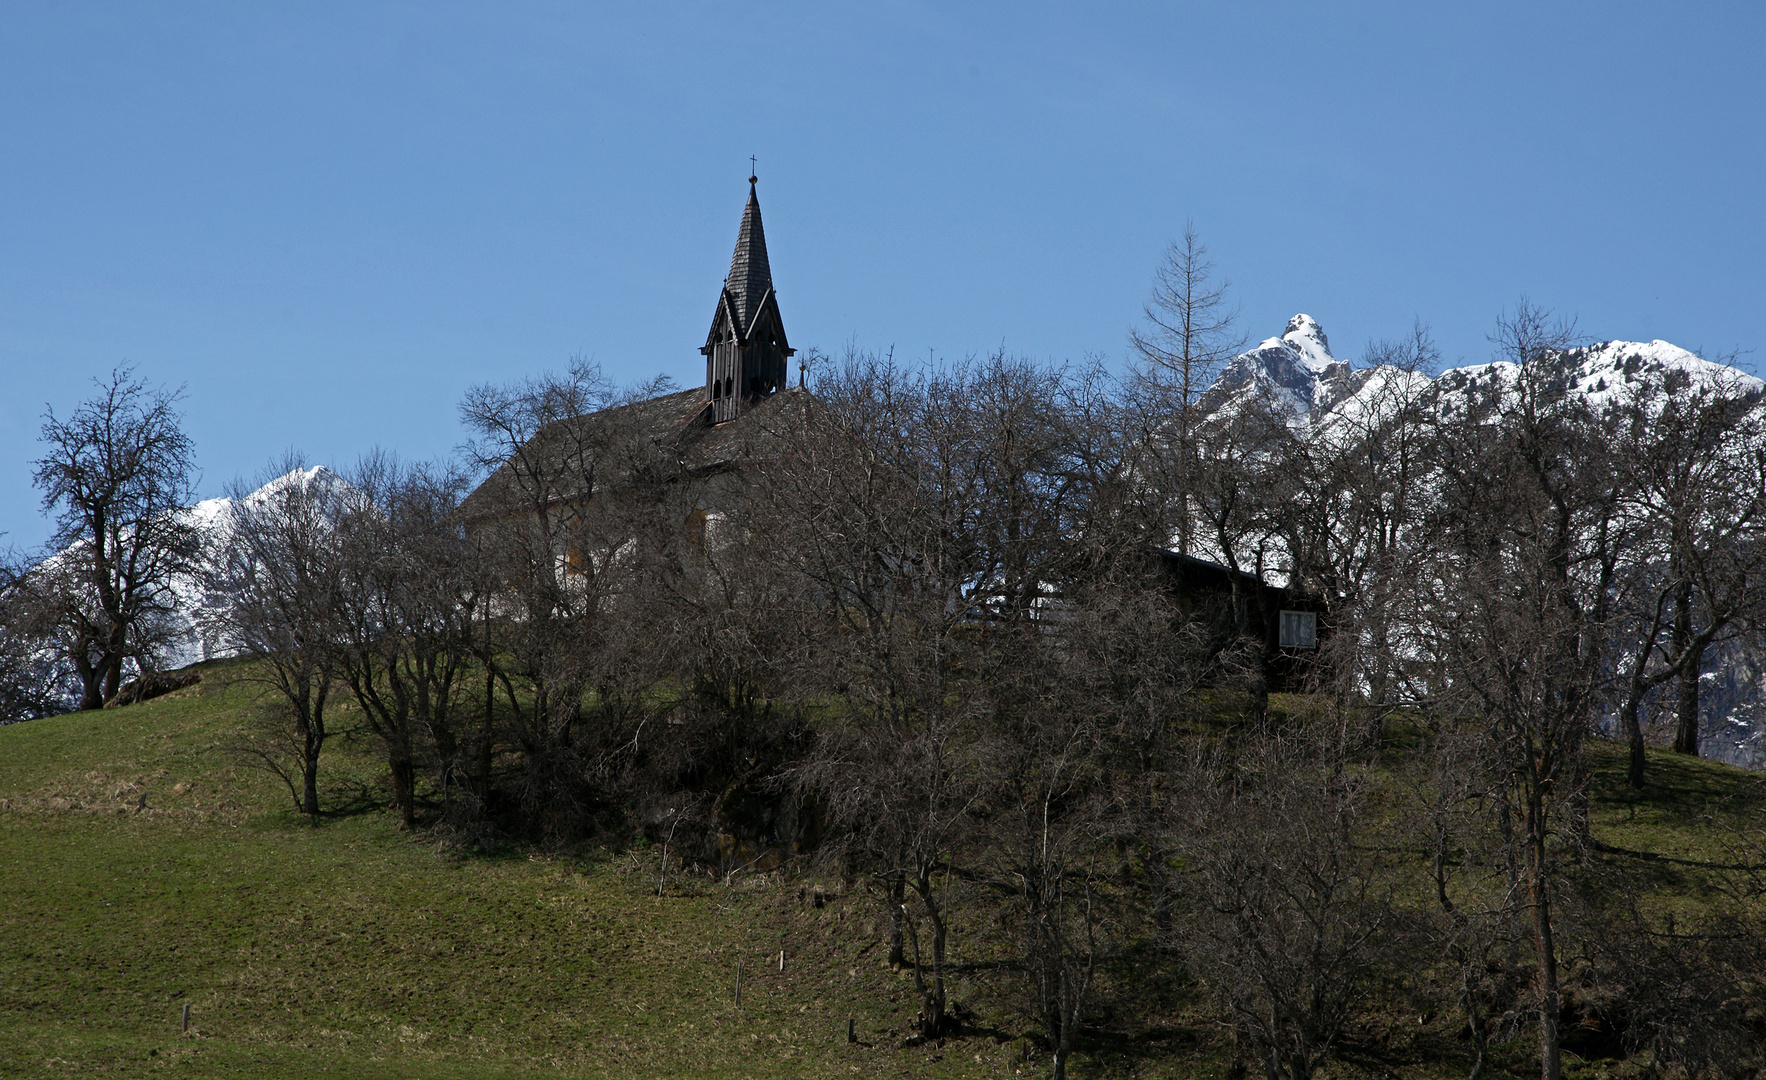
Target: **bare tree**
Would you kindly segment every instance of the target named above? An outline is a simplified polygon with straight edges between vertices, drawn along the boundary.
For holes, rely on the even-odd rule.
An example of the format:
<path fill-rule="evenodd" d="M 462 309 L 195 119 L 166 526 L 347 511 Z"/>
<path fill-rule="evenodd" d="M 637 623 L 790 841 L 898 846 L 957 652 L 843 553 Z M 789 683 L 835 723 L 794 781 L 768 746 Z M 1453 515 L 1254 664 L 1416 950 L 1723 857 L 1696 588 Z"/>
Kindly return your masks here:
<path fill-rule="evenodd" d="M 1178 784 L 1169 763 L 1180 748 L 1174 734 L 1196 710 L 1191 695 L 1209 655 L 1179 630 L 1174 600 L 1147 586 L 1152 566 L 1122 556 L 1064 580 L 1058 615 L 1005 641 L 986 676 L 1002 736 L 992 759 L 987 841 L 973 858 L 997 903 L 995 917 L 1006 931 L 1005 949 L 1016 964 L 1001 966 L 1008 995 L 1046 1035 L 1054 1077 L 1062 1076 L 1097 1003 L 1100 976 L 1149 914 L 1158 933 L 1171 930 L 1171 850 L 1160 830 Z"/>
<path fill-rule="evenodd" d="M 274 466 L 262 487 L 247 487 L 236 480 L 231 487 L 231 520 L 217 540 L 226 546 L 211 555 L 207 588 L 220 602 L 206 610 L 204 632 L 256 661 L 241 678 L 264 687 L 272 699 L 273 722 L 281 720 L 292 733 L 296 764 L 290 777 L 278 762 L 273 749 L 245 747 L 291 784 L 298 777 L 297 808 L 309 817 L 319 814 L 318 776 L 321 753 L 330 734 L 327 710 L 337 683 L 338 583 L 342 567 L 335 535 L 336 523 L 348 509 L 348 496 L 323 469 L 307 470 L 294 454 Z"/>
<path fill-rule="evenodd" d="M 1450 720 L 1427 725 L 1411 765 L 1401 772 L 1414 801 L 1409 819 L 1420 849 L 1426 854 L 1435 910 L 1423 912 L 1418 922 L 1440 959 L 1438 988 L 1460 1009 L 1474 1057 L 1468 1080 L 1480 1080 L 1489 1064 L 1491 1046 L 1512 1033 L 1518 1015 L 1523 1013 L 1529 975 L 1524 962 L 1529 935 L 1524 884 L 1514 844 L 1503 780 L 1486 753 L 1482 731 Z"/>
<path fill-rule="evenodd" d="M 1414 555 L 1413 568 L 1422 583 L 1415 620 L 1430 639 L 1420 651 L 1441 661 L 1433 683 L 1438 708 L 1479 722 L 1515 826 L 1512 843 L 1519 856 L 1533 933 L 1542 1077 L 1554 1080 L 1561 1074 L 1560 997 L 1554 898 L 1561 881 L 1558 829 L 1578 826 L 1587 772 L 1582 752 L 1603 674 L 1603 629 L 1595 623 L 1595 559 L 1583 544 L 1600 503 L 1588 491 L 1607 482 L 1602 455 L 1590 452 L 1595 430 L 1584 401 L 1567 393 L 1559 363 L 1569 329 L 1524 301 L 1512 316 L 1500 320 L 1495 340 L 1510 363 L 1488 395 L 1441 421 L 1432 444 L 1440 490 Z"/>
<path fill-rule="evenodd" d="M 780 472 L 769 489 L 780 527 L 798 526 L 791 567 L 821 601 L 817 622 L 825 643 L 803 675 L 844 700 L 845 706 L 825 724 L 813 755 L 793 772 L 798 791 L 823 801 L 836 832 L 825 853 L 864 869 L 891 927 L 891 962 L 911 965 L 923 1005 L 917 1022 L 923 1037 L 941 1036 L 948 1026 L 947 971 L 951 907 L 969 893 L 960 868 L 986 781 L 987 736 L 975 683 L 959 676 L 960 657 L 967 652 L 972 608 L 991 579 L 977 549 L 971 461 L 939 459 L 935 451 L 951 433 L 928 426 L 926 383 L 877 360 L 851 357 L 845 373 L 818 381 L 827 414 L 792 455 L 795 468 Z"/>
<path fill-rule="evenodd" d="M 905 372 L 882 359 L 852 356 L 845 371 L 818 381 L 823 420 L 770 487 L 778 520 L 800 530 L 780 548 L 818 602 L 816 663 L 805 675 L 845 704 L 795 775 L 800 790 L 826 802 L 844 852 L 870 872 L 894 927 L 898 957 L 911 950 L 923 997 L 921 1032 L 931 1037 L 947 1029 L 946 969 L 951 905 L 972 895 L 975 816 L 986 803 L 1014 735 L 996 719 L 1021 707 L 1004 694 L 1029 656 L 1023 649 L 1059 624 L 1066 606 L 1061 593 L 1084 567 L 1113 564 L 1113 541 L 1091 523 L 1123 512 L 1118 496 L 1099 498 L 1099 487 L 1121 473 L 1086 415 L 1099 406 L 1086 379 L 998 357 L 929 371 Z"/>
<path fill-rule="evenodd" d="M 1644 1053 L 1657 1074 L 1702 1078 L 1754 1076 L 1766 1065 L 1766 1039 L 1757 1020 L 1766 1001 L 1757 973 L 1766 969 L 1766 939 L 1758 912 L 1741 898 L 1733 871 L 1720 873 L 1700 906 L 1663 905 L 1627 866 L 1590 866 L 1581 892 L 1588 909 L 1578 913 L 1588 927 L 1581 936 L 1582 1012 L 1619 1034 L 1626 1045 Z"/>
<path fill-rule="evenodd" d="M 1195 482 L 1199 452 L 1192 435 L 1203 418 L 1198 407 L 1202 396 L 1225 366 L 1243 346 L 1246 339 L 1236 331 L 1237 310 L 1227 306 L 1226 283 L 1215 279 L 1215 266 L 1192 223 L 1187 222 L 1182 237 L 1171 244 L 1155 273 L 1152 293 L 1144 309 L 1145 325 L 1130 330 L 1132 393 L 1142 435 L 1136 471 L 1160 489 L 1178 494 L 1171 531 L 1181 552 L 1192 555 L 1193 529 L 1186 499 Z"/>
<path fill-rule="evenodd" d="M 593 780 L 611 763 L 600 750 L 620 742 L 612 735 L 655 705 L 635 688 L 634 648 L 649 653 L 649 640 L 627 631 L 660 536 L 681 529 L 681 520 L 664 521 L 674 504 L 668 479 L 678 478 L 681 467 L 671 445 L 648 426 L 659 421 L 651 412 L 674 387 L 665 380 L 617 393 L 595 367 L 577 364 L 566 376 L 470 390 L 460 412 L 474 439 L 463 448 L 470 465 L 490 474 L 461 508 L 478 565 L 493 568 L 498 583 L 485 618 L 496 634 L 480 652 L 523 767 L 518 793 L 530 825 L 558 835 L 582 829 L 606 792 Z"/>
<path fill-rule="evenodd" d="M 1111 872 L 1099 816 L 1100 786 L 1081 739 L 1072 739 L 1033 765 L 1020 756 L 1011 780 L 1004 831 L 991 854 L 1005 919 L 1017 933 L 1029 1011 L 1047 1034 L 1054 1080 L 1063 1080 L 1094 994 L 1099 968 L 1120 945 L 1122 921 L 1119 911 L 1128 895 Z"/>
<path fill-rule="evenodd" d="M 462 448 L 469 462 L 490 476 L 475 495 L 484 505 L 471 508 L 474 541 L 487 561 L 499 567 L 502 581 L 500 641 L 483 653 L 493 684 L 500 688 L 513 735 L 526 765 L 521 797 L 531 819 L 550 831 L 577 829 L 586 811 L 581 799 L 580 759 L 572 748 L 572 729 L 580 721 L 585 690 L 592 677 L 593 658 L 586 649 L 609 554 L 624 538 L 589 534 L 582 519 L 606 479 L 598 475 L 604 461 L 592 435 L 572 421 L 614 404 L 616 394 L 597 368 L 578 364 L 563 378 L 548 377 L 506 387 L 480 386 L 469 391 L 459 411 L 474 439 Z"/>
<path fill-rule="evenodd" d="M 44 509 L 57 515 L 51 545 L 59 551 L 41 566 L 41 573 L 56 580 L 47 592 L 61 601 L 55 619 L 60 647 L 78 674 L 82 686 L 80 709 L 96 709 L 117 692 L 128 664 L 151 667 L 163 628 L 161 621 L 175 607 L 170 585 L 176 576 L 192 570 L 198 547 L 196 527 L 181 511 L 193 500 L 192 442 L 184 432 L 176 408 L 181 393 L 150 388 L 127 367 L 118 367 L 105 380 L 95 380 L 99 392 L 62 419 L 47 410 L 40 437 L 48 451 L 35 464 L 34 484 L 43 492 Z"/>
<path fill-rule="evenodd" d="M 338 558 L 332 651 L 340 680 L 345 683 L 386 750 L 394 804 L 406 829 L 416 825 L 416 788 L 419 759 L 432 747 L 439 768 L 441 789 L 477 801 L 484 795 L 461 739 L 459 713 L 466 708 L 467 671 L 473 657 L 472 612 L 483 599 L 457 512 L 462 478 L 434 469 L 404 466 L 387 455 L 373 454 L 364 460 L 351 477 L 357 496 L 337 521 L 336 548 Z"/>
<path fill-rule="evenodd" d="M 1235 329 L 1238 311 L 1227 306 L 1227 282 L 1215 280 L 1216 267 L 1192 222 L 1186 221 L 1183 235 L 1169 246 L 1155 273 L 1151 295 L 1144 308 L 1145 326 L 1131 329 L 1129 341 L 1137 364 L 1136 375 L 1180 410 L 1189 410 L 1212 384 L 1222 368 L 1242 348 L 1245 339 Z"/>
<path fill-rule="evenodd" d="M 1223 1019 L 1253 1049 L 1270 1080 L 1306 1080 L 1322 1065 L 1369 991 L 1392 937 L 1393 911 L 1385 872 L 1360 836 L 1369 795 L 1365 775 L 1353 765 L 1353 742 L 1325 716 L 1309 721 L 1294 717 L 1286 728 L 1265 732 L 1233 751 L 1223 748 L 1197 754 L 1171 841 L 1182 862 L 1185 899 L 1171 937 L 1176 947 L 1213 990 Z"/>
<path fill-rule="evenodd" d="M 715 838 L 716 858 L 728 873 L 800 848 L 816 835 L 815 812 L 779 783 L 779 772 L 794 760 L 811 734 L 805 712 L 826 705 L 803 675 L 816 661 L 819 606 L 790 566 L 786 547 L 797 537 L 798 523 L 779 520 L 774 503 L 761 489 L 780 466 L 776 438 L 806 422 L 805 402 L 793 394 L 744 419 L 742 452 L 713 485 L 695 492 L 663 484 L 647 495 L 655 515 L 632 550 L 634 593 L 622 609 L 633 647 L 622 653 L 618 666 L 625 674 L 629 735 L 607 759 L 654 808 L 651 818 L 704 829 Z M 641 698 L 669 713 L 666 730 L 651 729 Z"/>
<path fill-rule="evenodd" d="M 1758 393 L 1747 393 L 1734 379 L 1693 386 L 1682 371 L 1671 379 L 1645 379 L 1613 417 L 1619 507 L 1610 544 L 1622 600 L 1627 651 L 1619 721 L 1630 748 L 1628 779 L 1633 788 L 1644 786 L 1644 738 L 1639 714 L 1645 701 L 1661 684 L 1676 681 L 1674 750 L 1697 755 L 1699 734 L 1699 685 L 1706 649 L 1757 626 L 1766 583 L 1766 444 Z"/>
<path fill-rule="evenodd" d="M 1440 359 L 1426 329 L 1419 324 L 1406 339 L 1370 344 L 1362 369 L 1354 373 L 1359 408 L 1329 412 L 1296 438 L 1273 441 L 1264 469 L 1270 491 L 1266 494 L 1292 585 L 1324 600 L 1332 632 L 1320 671 L 1333 677 L 1340 701 L 1364 695 L 1371 710 L 1368 734 L 1377 737 L 1384 712 L 1396 702 L 1417 698 L 1417 688 L 1406 683 L 1404 665 L 1395 662 L 1401 641 L 1410 635 L 1398 621 L 1412 577 L 1406 572 L 1408 538 L 1428 507 L 1430 488 L 1425 411 L 1431 388 L 1426 374 Z"/>
<path fill-rule="evenodd" d="M 55 616 L 61 608 L 58 598 L 44 594 L 43 589 L 49 582 L 32 575 L 30 564 L 10 551 L 0 554 L 0 725 L 64 712 L 73 702 L 67 686 L 68 663 L 58 655 L 49 636 Z"/>

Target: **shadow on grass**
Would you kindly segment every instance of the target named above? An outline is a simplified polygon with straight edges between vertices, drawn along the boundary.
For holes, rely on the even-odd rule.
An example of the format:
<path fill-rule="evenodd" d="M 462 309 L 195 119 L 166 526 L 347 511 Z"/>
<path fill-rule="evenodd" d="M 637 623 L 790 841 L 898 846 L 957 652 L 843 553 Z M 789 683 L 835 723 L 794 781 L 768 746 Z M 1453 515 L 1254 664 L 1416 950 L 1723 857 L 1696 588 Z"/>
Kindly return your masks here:
<path fill-rule="evenodd" d="M 335 782 L 329 786 L 321 800 L 321 819 L 341 820 L 379 813 L 385 809 L 385 801 L 374 786 L 359 780 L 352 779 Z"/>
<path fill-rule="evenodd" d="M 1677 816 L 1703 812 L 1721 804 L 1744 810 L 1766 801 L 1766 776 L 1696 757 L 1653 748 L 1646 755 L 1645 785 L 1641 790 L 1630 787 L 1626 778 L 1628 754 L 1626 746 L 1613 740 L 1597 739 L 1589 744 L 1589 761 L 1593 775 L 1593 800 L 1597 806 L 1626 809 L 1646 808 Z"/>
<path fill-rule="evenodd" d="M 1204 1038 L 1196 1028 L 1182 1026 L 1151 1026 L 1132 1033 L 1097 1027 L 1084 1028 L 1075 1043 L 1075 1049 L 1081 1053 L 1104 1075 L 1135 1075 L 1145 1067 L 1167 1063 L 1177 1055 L 1198 1052 L 1203 1046 Z"/>

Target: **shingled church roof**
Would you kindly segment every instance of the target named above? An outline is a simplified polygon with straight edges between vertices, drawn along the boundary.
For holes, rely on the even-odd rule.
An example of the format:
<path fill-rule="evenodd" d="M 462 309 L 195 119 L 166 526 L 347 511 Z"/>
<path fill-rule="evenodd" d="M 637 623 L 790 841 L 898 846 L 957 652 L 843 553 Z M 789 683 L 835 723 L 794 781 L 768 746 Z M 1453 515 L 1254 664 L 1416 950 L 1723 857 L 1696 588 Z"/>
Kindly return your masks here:
<path fill-rule="evenodd" d="M 773 287 L 760 209 L 754 183 L 751 177 L 750 194 L 745 207 L 725 287 L 738 333 L 746 338 L 752 329 L 755 315 Z"/>
<path fill-rule="evenodd" d="M 530 462 L 556 480 L 551 497 L 577 499 L 603 494 L 632 481 L 631 466 L 644 461 L 654 481 L 680 482 L 778 458 L 802 430 L 813 402 L 810 393 L 795 388 L 760 401 L 741 424 L 712 424 L 702 390 L 696 388 L 552 422 L 540 430 L 516 458 L 502 464 L 462 503 L 463 518 L 480 521 L 526 511 L 532 493 L 524 493 L 521 461 Z M 594 492 L 582 490 L 585 476 L 595 475 Z"/>

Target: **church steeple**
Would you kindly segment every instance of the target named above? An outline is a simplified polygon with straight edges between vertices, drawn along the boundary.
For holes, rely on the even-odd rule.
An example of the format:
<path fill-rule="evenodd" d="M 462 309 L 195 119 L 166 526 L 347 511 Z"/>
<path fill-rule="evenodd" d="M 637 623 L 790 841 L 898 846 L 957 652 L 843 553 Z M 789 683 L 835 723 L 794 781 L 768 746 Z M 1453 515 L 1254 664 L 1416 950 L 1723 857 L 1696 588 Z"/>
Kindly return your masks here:
<path fill-rule="evenodd" d="M 712 403 L 714 423 L 736 419 L 742 403 L 756 401 L 787 385 L 787 358 L 794 354 L 785 336 L 773 288 L 756 188 L 757 176 L 749 176 L 750 188 L 729 270 L 702 353 L 707 357 L 707 399 Z"/>
<path fill-rule="evenodd" d="M 763 228 L 755 185 L 756 178 L 751 177 L 751 189 L 744 211 L 726 283 L 738 322 L 746 327 L 761 301 L 772 288 L 772 284 Z"/>

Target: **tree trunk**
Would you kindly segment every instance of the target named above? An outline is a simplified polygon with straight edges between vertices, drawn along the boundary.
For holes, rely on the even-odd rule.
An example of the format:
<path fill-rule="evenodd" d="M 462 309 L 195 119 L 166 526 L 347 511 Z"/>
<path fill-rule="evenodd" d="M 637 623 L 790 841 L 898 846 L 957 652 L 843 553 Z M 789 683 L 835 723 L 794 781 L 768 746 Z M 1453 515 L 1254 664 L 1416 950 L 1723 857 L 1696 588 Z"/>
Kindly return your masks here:
<path fill-rule="evenodd" d="M 115 696 L 121 685 L 120 663 L 113 663 L 108 665 L 103 688 L 100 694 L 101 702 Z"/>
<path fill-rule="evenodd" d="M 932 991 L 928 999 L 927 1022 L 930 1038 L 943 1035 L 946 1025 L 946 1010 L 947 1006 L 944 973 L 944 962 L 947 939 L 947 928 L 941 912 L 934 909 L 931 916 L 933 924 L 933 974 Z"/>
<path fill-rule="evenodd" d="M 1162 853 L 1156 848 L 1151 848 L 1144 857 L 1152 900 L 1152 913 L 1155 931 L 1161 935 L 1170 933 L 1173 924 L 1172 909 L 1172 891 Z"/>
<path fill-rule="evenodd" d="M 1636 690 L 1628 694 L 1621 710 L 1621 724 L 1629 745 L 1629 757 L 1627 777 L 1630 788 L 1641 790 L 1645 785 L 1645 745 L 1640 720 L 1640 704 Z"/>
<path fill-rule="evenodd" d="M 1677 753 L 1697 755 L 1697 683 L 1700 665 L 1693 656 L 1692 607 L 1692 585 L 1683 577 L 1675 592 L 1675 612 L 1671 635 L 1672 654 L 1681 658 L 1676 716 L 1677 726 L 1673 749 Z M 1691 726 L 1687 722 L 1689 689 L 1691 696 Z"/>
<path fill-rule="evenodd" d="M 75 662 L 82 684 L 82 696 L 79 711 L 88 711 L 102 708 L 104 701 L 100 673 L 86 664 Z"/>
<path fill-rule="evenodd" d="M 389 770 L 391 775 L 394 803 L 399 812 L 402 828 L 409 829 L 415 828 L 414 800 L 415 766 L 408 754 L 389 754 Z"/>
<path fill-rule="evenodd" d="M 126 640 L 121 633 L 117 633 L 109 644 L 110 653 L 103 664 L 103 683 L 99 696 L 98 707 L 102 707 L 103 702 L 113 697 L 120 690 L 122 670 L 122 651 Z"/>
<path fill-rule="evenodd" d="M 1586 766 L 1580 766 L 1574 772 L 1572 789 L 1567 800 L 1568 832 L 1577 851 L 1585 851 L 1591 837 L 1590 806 L 1590 791 L 1592 784 L 1592 776 Z"/>
<path fill-rule="evenodd" d="M 431 723 L 429 727 L 440 764 L 440 775 L 445 812 L 457 803 L 456 790 L 469 796 L 474 794 L 470 763 L 462 748 L 461 741 L 446 723 Z"/>
<path fill-rule="evenodd" d="M 899 873 L 890 877 L 888 883 L 888 905 L 890 913 L 890 940 L 887 962 L 892 970 L 900 970 L 906 963 L 905 953 L 904 914 L 905 891 L 903 879 Z"/>
<path fill-rule="evenodd" d="M 317 776 L 322 737 L 315 737 L 310 729 L 304 738 L 303 782 L 302 813 L 316 820 L 319 810 L 317 791 Z"/>
<path fill-rule="evenodd" d="M 1532 908 L 1540 1002 L 1539 1024 L 1542 1080 L 1559 1080 L 1561 1073 L 1560 1035 L 1558 1029 L 1560 998 L 1545 860 L 1545 811 L 1536 795 L 1529 809 L 1527 860 L 1529 901 Z"/>
<path fill-rule="evenodd" d="M 491 792 L 496 736 L 494 697 L 492 689 L 487 686 L 485 709 L 481 727 L 478 733 L 473 747 L 472 790 L 481 800 L 488 799 Z M 487 683 L 490 676 L 487 668 Z"/>
<path fill-rule="evenodd" d="M 315 700 L 303 693 L 290 702 L 295 711 L 296 729 L 302 740 L 302 770 L 303 788 L 301 812 L 315 822 L 319 813 L 317 778 L 321 753 L 326 736 L 323 718 L 323 704 L 326 690 L 321 686 Z"/>
<path fill-rule="evenodd" d="M 946 995 L 944 981 L 944 959 L 947 940 L 947 927 L 941 910 L 937 903 L 929 877 L 923 872 L 910 884 L 926 909 L 926 916 L 932 927 L 931 954 L 931 979 L 929 983 L 924 978 L 925 964 L 920 951 L 917 933 L 910 924 L 909 932 L 914 935 L 913 946 L 915 952 L 914 965 L 917 988 L 921 995 L 923 1005 L 920 1018 L 921 1034 L 928 1039 L 942 1037 L 946 1024 Z"/>
<path fill-rule="evenodd" d="M 1700 752 L 1700 698 L 1699 683 L 1702 666 L 1703 644 L 1696 642 L 1689 647 L 1679 678 L 1678 690 L 1676 735 L 1673 749 L 1678 753 L 1698 756 Z"/>

